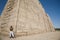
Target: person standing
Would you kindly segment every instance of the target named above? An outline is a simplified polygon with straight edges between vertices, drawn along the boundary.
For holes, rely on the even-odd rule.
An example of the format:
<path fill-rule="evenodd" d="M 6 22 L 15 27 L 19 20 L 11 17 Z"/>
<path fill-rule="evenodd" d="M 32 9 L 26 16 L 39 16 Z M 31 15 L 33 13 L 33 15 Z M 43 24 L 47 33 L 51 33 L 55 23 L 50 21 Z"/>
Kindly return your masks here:
<path fill-rule="evenodd" d="M 10 38 L 14 38 L 14 35 L 13 28 L 14 27 L 10 26 Z"/>

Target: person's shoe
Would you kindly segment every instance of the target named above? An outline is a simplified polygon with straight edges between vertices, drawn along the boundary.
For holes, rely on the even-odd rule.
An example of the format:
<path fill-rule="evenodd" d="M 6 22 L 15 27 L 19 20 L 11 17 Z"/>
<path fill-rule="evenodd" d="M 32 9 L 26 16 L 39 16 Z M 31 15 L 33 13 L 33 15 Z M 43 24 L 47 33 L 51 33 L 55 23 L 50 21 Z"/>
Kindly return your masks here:
<path fill-rule="evenodd" d="M 13 36 L 12 38 L 14 38 Z"/>
<path fill-rule="evenodd" d="M 12 38 L 11 36 L 10 38 Z"/>

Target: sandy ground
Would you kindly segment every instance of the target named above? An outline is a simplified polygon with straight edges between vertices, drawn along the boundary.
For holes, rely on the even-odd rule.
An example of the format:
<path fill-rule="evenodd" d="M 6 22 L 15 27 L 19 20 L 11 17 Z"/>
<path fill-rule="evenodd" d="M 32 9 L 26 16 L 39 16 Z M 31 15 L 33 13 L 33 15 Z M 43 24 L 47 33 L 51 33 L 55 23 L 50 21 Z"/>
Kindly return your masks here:
<path fill-rule="evenodd" d="M 11 39 L 7 36 L 1 36 L 2 38 L 2 40 L 60 40 L 60 31 L 58 32 L 59 31 L 55 32 L 52 32 L 40 34 L 32 35 L 27 36 L 17 37 L 13 39 L 11 37 Z"/>

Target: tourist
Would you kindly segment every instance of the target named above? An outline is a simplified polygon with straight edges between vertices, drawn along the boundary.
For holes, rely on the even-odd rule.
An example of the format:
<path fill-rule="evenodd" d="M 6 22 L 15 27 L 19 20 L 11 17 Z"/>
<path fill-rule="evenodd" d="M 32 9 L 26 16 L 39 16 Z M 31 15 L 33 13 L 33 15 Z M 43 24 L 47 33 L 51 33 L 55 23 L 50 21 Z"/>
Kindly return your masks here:
<path fill-rule="evenodd" d="M 14 38 L 14 36 L 13 27 L 11 25 L 10 30 L 10 38 Z"/>

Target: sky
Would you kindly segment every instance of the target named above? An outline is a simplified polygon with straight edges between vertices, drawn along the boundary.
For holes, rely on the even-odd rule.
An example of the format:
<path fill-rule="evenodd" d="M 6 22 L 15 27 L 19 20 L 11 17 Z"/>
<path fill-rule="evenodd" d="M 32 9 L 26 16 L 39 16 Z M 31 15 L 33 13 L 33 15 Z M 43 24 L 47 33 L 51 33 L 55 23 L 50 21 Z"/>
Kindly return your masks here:
<path fill-rule="evenodd" d="M 0 0 L 0 16 L 2 12 L 2 10 L 3 10 L 5 5 L 7 1 L 8 0 Z"/>
<path fill-rule="evenodd" d="M 39 0 L 41 3 L 46 13 L 49 15 L 52 22 L 55 28 L 60 28 L 60 0 Z M 7 1 L 8 0 L 0 0 L 0 16 L 2 12 Z"/>

